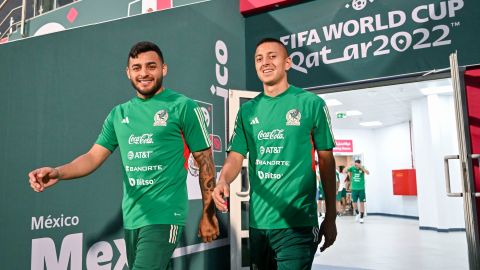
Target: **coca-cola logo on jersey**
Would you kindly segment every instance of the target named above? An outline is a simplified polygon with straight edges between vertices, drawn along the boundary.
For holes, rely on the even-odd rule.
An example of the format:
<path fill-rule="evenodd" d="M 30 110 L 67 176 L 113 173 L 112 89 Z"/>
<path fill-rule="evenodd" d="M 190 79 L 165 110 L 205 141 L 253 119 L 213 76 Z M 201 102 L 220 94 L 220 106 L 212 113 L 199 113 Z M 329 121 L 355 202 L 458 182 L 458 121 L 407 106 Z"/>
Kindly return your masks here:
<path fill-rule="evenodd" d="M 284 138 L 284 129 L 273 129 L 275 130 L 264 132 L 266 131 L 261 130 L 258 134 L 257 136 L 258 140 L 283 140 Z"/>
<path fill-rule="evenodd" d="M 129 138 L 128 143 L 131 144 L 153 144 L 153 133 L 148 133 L 150 134 L 145 134 L 138 136 L 136 136 L 132 134 Z"/>

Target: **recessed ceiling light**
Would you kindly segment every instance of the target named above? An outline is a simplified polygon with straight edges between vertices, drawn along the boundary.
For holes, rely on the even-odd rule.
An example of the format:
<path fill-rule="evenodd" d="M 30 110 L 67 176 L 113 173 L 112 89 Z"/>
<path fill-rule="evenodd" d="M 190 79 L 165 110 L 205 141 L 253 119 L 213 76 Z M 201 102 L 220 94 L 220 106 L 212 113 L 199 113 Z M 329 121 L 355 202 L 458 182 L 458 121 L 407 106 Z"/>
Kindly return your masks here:
<path fill-rule="evenodd" d="M 326 100 L 325 101 L 327 106 L 331 107 L 332 106 L 336 106 L 344 104 L 339 101 L 340 100 L 334 99 L 328 99 Z"/>
<path fill-rule="evenodd" d="M 362 115 L 362 112 L 361 112 L 357 110 L 348 110 L 347 112 L 346 110 L 346 115 L 349 116 L 355 116 Z"/>
<path fill-rule="evenodd" d="M 438 94 L 449 93 L 453 92 L 453 90 L 452 86 L 448 85 L 447 86 L 431 87 L 421 88 L 420 91 L 423 95 L 429 95 Z"/>
<path fill-rule="evenodd" d="M 384 125 L 379 121 L 371 121 L 369 122 L 364 122 L 360 123 L 361 126 L 370 127 L 375 126 L 379 126 Z"/>

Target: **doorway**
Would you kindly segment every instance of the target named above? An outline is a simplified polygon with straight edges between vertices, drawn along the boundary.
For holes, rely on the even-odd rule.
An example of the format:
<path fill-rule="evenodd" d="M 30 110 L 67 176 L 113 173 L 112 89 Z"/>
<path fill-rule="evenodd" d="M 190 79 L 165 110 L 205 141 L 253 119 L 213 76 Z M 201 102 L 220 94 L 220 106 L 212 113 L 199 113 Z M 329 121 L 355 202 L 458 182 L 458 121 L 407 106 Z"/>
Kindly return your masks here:
<path fill-rule="evenodd" d="M 465 222 L 462 198 L 447 198 L 445 188 L 444 155 L 458 155 L 455 113 L 451 79 L 447 78 L 330 93 L 321 95 L 329 107 L 336 140 L 351 141 L 351 149 L 335 152 L 336 159 L 349 163 L 359 158 L 372 174 L 366 177 L 367 206 L 368 216 L 364 224 L 360 225 L 350 216 L 338 217 L 339 232 L 343 231 L 351 233 L 340 234 L 336 244 L 325 252 L 316 256 L 314 269 L 402 269 L 411 268 L 434 269 L 468 269 L 468 250 L 466 241 Z M 231 195 L 231 227 L 232 269 L 248 269 L 248 248 L 248 179 L 233 182 L 238 184 L 238 215 L 234 215 L 235 195 Z M 417 194 L 395 194 L 392 175 L 394 170 L 415 170 Z M 230 125 L 234 123 L 240 99 L 252 99 L 257 92 L 231 90 L 229 103 Z M 462 191 L 460 175 L 451 173 L 452 191 Z M 458 163 L 450 162 L 450 172 L 457 172 L 461 169 Z M 408 255 L 408 260 L 401 259 Z"/>
<path fill-rule="evenodd" d="M 318 254 L 315 261 L 317 269 L 330 269 L 327 267 L 346 267 L 350 269 L 406 269 L 410 268 L 433 269 L 468 269 L 468 251 L 465 232 L 465 221 L 462 198 L 447 198 L 445 188 L 444 155 L 458 155 L 455 114 L 452 83 L 450 78 L 400 84 L 338 92 L 321 95 L 329 107 L 335 139 L 347 147 L 343 147 L 334 152 L 337 162 L 352 164 L 358 158 L 371 174 L 365 177 L 366 205 L 367 216 L 363 224 L 357 223 L 352 215 L 343 215 L 338 218 L 339 235 L 335 246 L 323 254 Z M 411 184 L 412 179 L 403 179 L 404 183 L 400 183 L 394 177 L 395 173 L 401 171 L 414 172 L 415 193 L 406 194 L 398 191 L 398 186 Z M 462 186 L 459 173 L 451 173 L 451 188 L 460 192 Z M 451 161 L 450 171 L 459 172 L 459 164 Z M 401 260 L 401 250 L 410 256 L 408 260 Z M 448 245 L 437 245 L 432 249 L 433 243 L 451 243 Z M 341 260 L 337 258 L 347 256 Z"/>

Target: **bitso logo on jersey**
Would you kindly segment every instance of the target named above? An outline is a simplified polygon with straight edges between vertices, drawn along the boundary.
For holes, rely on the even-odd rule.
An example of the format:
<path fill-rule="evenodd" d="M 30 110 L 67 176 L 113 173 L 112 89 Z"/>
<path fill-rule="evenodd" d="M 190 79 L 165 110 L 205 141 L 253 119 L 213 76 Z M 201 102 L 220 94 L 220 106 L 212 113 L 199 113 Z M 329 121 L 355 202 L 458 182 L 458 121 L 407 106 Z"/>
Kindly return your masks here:
<path fill-rule="evenodd" d="M 288 111 L 286 115 L 286 121 L 287 119 L 286 125 L 289 126 L 299 126 L 300 124 L 301 114 L 299 110 L 297 109 L 293 109 L 289 111 Z"/>
<path fill-rule="evenodd" d="M 168 115 L 168 111 L 166 110 L 161 110 L 157 112 L 154 117 L 154 126 L 165 126 L 167 125 Z"/>
<path fill-rule="evenodd" d="M 146 186 L 153 185 L 154 181 L 155 180 L 148 179 L 150 180 L 140 179 L 129 178 L 129 182 L 130 186 L 134 187 L 135 186 Z"/>

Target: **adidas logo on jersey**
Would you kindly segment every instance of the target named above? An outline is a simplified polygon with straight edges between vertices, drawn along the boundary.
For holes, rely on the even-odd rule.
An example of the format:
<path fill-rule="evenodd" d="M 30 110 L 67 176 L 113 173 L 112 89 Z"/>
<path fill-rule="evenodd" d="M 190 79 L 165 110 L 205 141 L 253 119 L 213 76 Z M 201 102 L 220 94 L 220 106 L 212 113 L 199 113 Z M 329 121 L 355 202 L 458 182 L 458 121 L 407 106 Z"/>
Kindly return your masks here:
<path fill-rule="evenodd" d="M 129 121 L 128 117 L 126 117 L 120 121 L 122 122 L 120 123 L 124 124 L 128 124 L 129 122 Z"/>
<path fill-rule="evenodd" d="M 251 120 L 250 125 L 260 124 L 259 123 L 259 121 L 257 117 L 255 117 L 255 118 Z"/>

